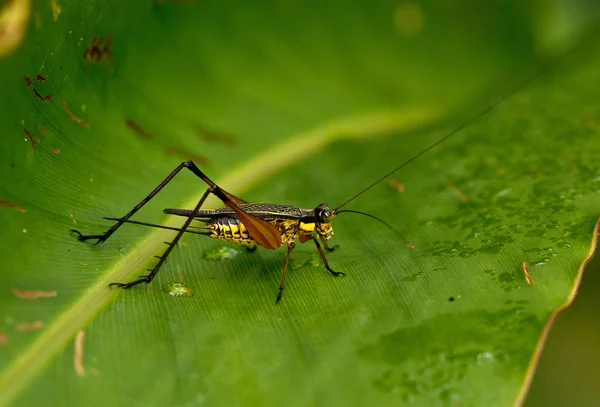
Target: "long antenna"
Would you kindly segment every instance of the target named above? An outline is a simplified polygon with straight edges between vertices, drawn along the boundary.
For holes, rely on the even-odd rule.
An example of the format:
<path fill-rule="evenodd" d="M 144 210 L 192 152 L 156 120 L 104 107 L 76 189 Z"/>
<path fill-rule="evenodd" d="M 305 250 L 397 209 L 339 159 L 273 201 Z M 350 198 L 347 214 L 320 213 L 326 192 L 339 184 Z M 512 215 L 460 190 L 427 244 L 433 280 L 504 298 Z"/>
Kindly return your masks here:
<path fill-rule="evenodd" d="M 548 64 L 545 68 L 541 69 L 537 73 L 520 84 L 514 89 L 498 98 L 486 108 L 456 128 L 421 151 L 368 186 L 335 208 L 332 212 L 336 213 L 341 208 L 390 176 L 396 172 L 414 161 L 426 153 L 445 141 L 490 112 L 505 101 L 513 96 L 526 87 L 535 80 L 542 75 L 554 68 L 558 62 L 564 60 L 565 54 L 552 63 Z M 566 54 L 572 52 L 575 47 L 565 53 Z"/>
<path fill-rule="evenodd" d="M 374 215 L 364 212 L 352 210 L 344 210 L 336 212 L 337 214 L 342 213 L 351 213 L 360 214 L 366 216 L 375 220 L 381 223 L 389 229 L 394 233 L 402 240 L 406 240 L 402 234 L 395 229 L 392 225 L 380 218 Z"/>

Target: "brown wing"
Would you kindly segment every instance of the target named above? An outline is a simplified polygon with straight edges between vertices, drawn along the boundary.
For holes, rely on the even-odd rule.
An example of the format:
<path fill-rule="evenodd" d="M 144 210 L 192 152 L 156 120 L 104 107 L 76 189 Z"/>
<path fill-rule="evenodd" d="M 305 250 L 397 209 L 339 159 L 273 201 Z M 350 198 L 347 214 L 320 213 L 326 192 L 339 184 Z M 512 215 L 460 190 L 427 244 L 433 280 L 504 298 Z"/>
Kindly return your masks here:
<path fill-rule="evenodd" d="M 268 249 L 275 249 L 282 246 L 282 239 L 276 227 L 270 223 L 256 216 L 250 214 L 244 211 L 231 201 L 224 201 L 225 205 L 231 208 L 235 212 L 246 227 L 251 237 L 255 240 L 257 244 Z"/>
<path fill-rule="evenodd" d="M 280 235 L 276 227 L 270 223 L 256 216 L 250 214 L 241 209 L 239 206 L 247 203 L 239 198 L 238 198 L 212 183 L 214 189 L 213 193 L 228 207 L 234 211 L 245 225 L 251 237 L 255 240 L 258 245 L 268 249 L 275 249 L 281 247 L 283 243 Z"/>

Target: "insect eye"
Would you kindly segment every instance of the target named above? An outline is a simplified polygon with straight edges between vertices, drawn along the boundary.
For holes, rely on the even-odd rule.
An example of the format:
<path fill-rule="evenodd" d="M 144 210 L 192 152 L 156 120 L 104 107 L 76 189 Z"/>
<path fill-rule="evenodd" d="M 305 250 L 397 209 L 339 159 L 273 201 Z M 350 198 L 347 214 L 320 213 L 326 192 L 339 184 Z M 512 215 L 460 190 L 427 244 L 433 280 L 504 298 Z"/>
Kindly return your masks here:
<path fill-rule="evenodd" d="M 331 221 L 332 214 L 331 211 L 327 210 L 323 210 L 320 214 L 321 222 L 323 223 L 327 223 Z"/>

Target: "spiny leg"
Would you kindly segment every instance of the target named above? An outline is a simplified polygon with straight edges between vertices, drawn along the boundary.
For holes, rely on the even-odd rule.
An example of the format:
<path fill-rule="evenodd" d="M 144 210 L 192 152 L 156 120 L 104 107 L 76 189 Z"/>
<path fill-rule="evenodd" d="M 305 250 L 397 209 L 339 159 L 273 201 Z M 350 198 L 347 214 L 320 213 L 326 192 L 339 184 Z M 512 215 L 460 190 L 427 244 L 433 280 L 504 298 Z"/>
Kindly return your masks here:
<path fill-rule="evenodd" d="M 337 272 L 331 269 L 326 258 L 324 253 L 320 245 L 313 235 L 312 239 L 314 242 L 319 252 L 325 267 L 333 276 L 345 275 L 345 273 L 341 272 Z"/>
<path fill-rule="evenodd" d="M 97 239 L 96 245 L 97 244 L 104 242 L 128 219 L 147 203 L 179 173 L 183 168 L 187 168 L 204 181 L 210 186 L 213 187 L 214 183 L 207 178 L 192 161 L 188 161 L 182 163 L 167 176 L 154 190 L 123 217 L 112 226 L 103 234 L 87 235 L 83 235 L 82 233 L 75 229 L 69 231 L 78 235 L 78 240 L 83 241 L 91 239 Z"/>
<path fill-rule="evenodd" d="M 285 282 L 288 267 L 291 253 L 295 246 L 295 242 L 291 242 L 289 243 L 288 244 L 288 249 L 282 277 L 279 289 L 279 292 L 275 303 L 279 303 L 281 300 Z"/>
<path fill-rule="evenodd" d="M 157 273 L 162 265 L 166 260 L 168 256 L 176 245 L 191 223 L 197 215 L 199 210 L 209 194 L 213 192 L 214 187 L 210 187 L 205 192 L 186 221 L 173 240 L 169 243 L 167 243 L 168 247 L 162 256 L 156 256 L 159 260 L 157 264 L 153 268 L 148 270 L 150 273 L 135 280 L 128 283 L 112 283 L 108 285 L 112 288 L 114 286 L 126 289 L 141 283 L 150 283 Z"/>

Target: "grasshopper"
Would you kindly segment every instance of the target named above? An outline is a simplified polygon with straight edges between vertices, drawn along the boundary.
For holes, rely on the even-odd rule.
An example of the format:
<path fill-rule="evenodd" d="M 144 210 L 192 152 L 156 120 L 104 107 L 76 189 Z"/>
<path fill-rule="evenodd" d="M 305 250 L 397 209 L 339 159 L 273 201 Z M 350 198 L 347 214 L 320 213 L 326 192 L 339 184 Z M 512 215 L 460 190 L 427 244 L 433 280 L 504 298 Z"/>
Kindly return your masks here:
<path fill-rule="evenodd" d="M 251 251 L 260 246 L 267 249 L 277 249 L 287 244 L 287 253 L 276 303 L 281 300 L 291 253 L 295 247 L 297 238 L 301 243 L 313 241 L 327 270 L 334 276 L 346 274 L 334 271 L 329 265 L 323 249 L 332 252 L 336 247 L 328 247 L 327 241 L 333 234 L 331 222 L 341 212 L 363 213 L 356 211 L 339 211 L 340 206 L 332 211 L 327 204 L 321 204 L 312 209 L 300 208 L 295 206 L 264 203 L 249 203 L 224 190 L 215 183 L 191 160 L 182 163 L 169 174 L 153 191 L 122 218 L 104 218 L 117 222 L 103 234 L 85 235 L 73 228 L 71 232 L 77 234 L 79 241 L 95 239 L 97 244 L 105 242 L 124 222 L 179 231 L 173 240 L 167 243 L 168 247 L 148 274 L 128 283 L 110 283 L 110 287 L 130 288 L 142 283 L 150 283 L 156 275 L 185 232 L 199 234 L 245 246 Z M 186 221 L 181 228 L 174 228 L 161 225 L 135 221 L 129 219 L 159 192 L 184 168 L 189 170 L 207 184 L 208 188 L 193 210 L 166 208 L 163 213 L 185 217 Z M 201 209 L 209 194 L 213 194 L 223 202 L 226 207 L 217 209 Z M 199 231 L 189 228 L 193 219 L 204 223 L 204 227 Z M 368 214 L 364 214 L 378 220 L 391 228 L 385 221 Z"/>

